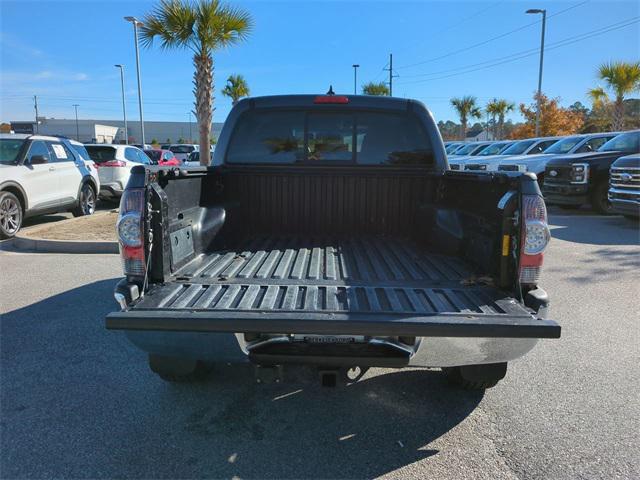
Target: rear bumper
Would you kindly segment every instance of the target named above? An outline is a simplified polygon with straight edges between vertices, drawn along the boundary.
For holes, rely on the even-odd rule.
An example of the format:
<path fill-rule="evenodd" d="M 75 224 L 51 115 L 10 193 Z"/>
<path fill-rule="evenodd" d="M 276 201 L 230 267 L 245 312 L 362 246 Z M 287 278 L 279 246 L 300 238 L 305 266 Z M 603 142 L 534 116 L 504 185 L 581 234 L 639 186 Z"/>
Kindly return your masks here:
<path fill-rule="evenodd" d="M 554 184 L 549 184 L 545 182 L 543 188 L 543 193 L 545 201 L 549 204 L 570 205 L 583 205 L 589 203 L 588 190 L 588 184 L 562 184 L 558 185 Z"/>

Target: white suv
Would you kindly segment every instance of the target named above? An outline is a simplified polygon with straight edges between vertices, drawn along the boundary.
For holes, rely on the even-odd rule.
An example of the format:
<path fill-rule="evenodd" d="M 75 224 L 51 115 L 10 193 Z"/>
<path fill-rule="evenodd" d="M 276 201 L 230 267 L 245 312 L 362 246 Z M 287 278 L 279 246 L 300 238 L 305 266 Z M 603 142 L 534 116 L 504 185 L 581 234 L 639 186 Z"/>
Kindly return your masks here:
<path fill-rule="evenodd" d="M 99 185 L 96 171 L 75 149 L 67 139 L 47 136 L 11 134 L 0 134 L 0 239 L 12 238 L 19 230 L 25 217 L 71 210 L 75 216 L 90 215 L 95 211 L 96 202 Z"/>
<path fill-rule="evenodd" d="M 141 150 L 136 147 L 127 145 L 101 144 L 87 144 L 85 147 L 90 157 L 98 168 L 100 183 L 99 198 L 106 200 L 118 200 L 121 196 L 130 176 L 132 167 L 140 165 L 148 165 L 152 163 L 149 157 Z"/>

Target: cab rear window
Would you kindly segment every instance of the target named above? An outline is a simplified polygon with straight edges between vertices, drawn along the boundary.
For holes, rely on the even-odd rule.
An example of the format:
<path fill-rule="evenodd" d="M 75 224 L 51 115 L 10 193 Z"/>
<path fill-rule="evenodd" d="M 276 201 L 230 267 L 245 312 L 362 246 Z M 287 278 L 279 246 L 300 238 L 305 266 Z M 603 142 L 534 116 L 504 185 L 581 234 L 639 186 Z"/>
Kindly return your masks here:
<path fill-rule="evenodd" d="M 102 146 L 85 146 L 91 160 L 98 164 L 115 159 L 116 154 L 116 150 L 114 147 Z"/>
<path fill-rule="evenodd" d="M 410 113 L 375 112 L 371 111 L 307 111 L 301 110 L 281 111 L 253 110 L 243 114 L 237 123 L 226 153 L 226 162 L 231 163 L 267 164 L 318 163 L 384 165 L 433 165 L 433 150 L 427 134 L 418 118 Z"/>

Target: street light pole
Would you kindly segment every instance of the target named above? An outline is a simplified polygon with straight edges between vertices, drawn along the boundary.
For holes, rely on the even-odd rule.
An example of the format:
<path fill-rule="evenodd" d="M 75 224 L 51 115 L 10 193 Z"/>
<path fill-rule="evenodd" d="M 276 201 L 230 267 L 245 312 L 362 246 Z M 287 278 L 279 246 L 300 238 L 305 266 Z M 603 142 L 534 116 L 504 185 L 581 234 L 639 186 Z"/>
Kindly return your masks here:
<path fill-rule="evenodd" d="M 538 80 L 537 101 L 536 118 L 535 133 L 536 137 L 540 135 L 540 127 L 541 105 L 541 92 L 543 69 L 544 47 L 546 23 L 546 9 L 530 9 L 525 12 L 528 14 L 542 14 L 542 19 L 541 42 L 540 52 L 539 73 Z"/>
<path fill-rule="evenodd" d="M 125 144 L 129 145 L 128 144 L 128 131 L 126 111 L 125 91 L 124 78 L 124 65 L 116 64 L 114 66 L 120 69 L 121 82 L 122 100 L 123 111 L 124 123 Z"/>
<path fill-rule="evenodd" d="M 189 142 L 193 142 L 192 137 L 191 112 L 186 112 L 188 113 L 189 123 Z"/>
<path fill-rule="evenodd" d="M 79 134 L 78 115 L 78 104 L 73 104 L 73 105 L 75 109 L 75 113 L 76 131 L 76 139 L 79 143 Z"/>
<path fill-rule="evenodd" d="M 360 66 L 359 64 L 353 64 L 352 66 L 354 69 L 354 95 L 357 94 L 357 68 L 361 67 Z"/>
<path fill-rule="evenodd" d="M 133 23 L 134 31 L 134 39 L 136 59 L 137 79 L 138 89 L 139 111 L 140 119 L 141 137 L 143 148 L 146 143 L 145 138 L 144 124 L 143 113 L 143 107 L 141 83 L 140 67 L 139 54 L 139 49 L 137 27 L 144 24 L 135 18 L 136 17 L 128 16 L 124 17 L 125 20 Z"/>

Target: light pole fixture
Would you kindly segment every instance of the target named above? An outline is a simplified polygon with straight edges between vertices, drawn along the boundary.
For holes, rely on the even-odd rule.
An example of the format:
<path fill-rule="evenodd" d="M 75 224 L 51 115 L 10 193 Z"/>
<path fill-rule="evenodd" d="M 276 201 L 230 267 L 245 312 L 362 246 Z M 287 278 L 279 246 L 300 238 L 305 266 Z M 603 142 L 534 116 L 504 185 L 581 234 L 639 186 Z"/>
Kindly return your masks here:
<path fill-rule="evenodd" d="M 141 138 L 143 148 L 146 143 L 144 127 L 143 110 L 142 92 L 141 85 L 140 64 L 139 57 L 139 49 L 138 34 L 137 30 L 138 26 L 142 26 L 144 24 L 142 22 L 131 16 L 127 16 L 123 18 L 133 24 L 135 49 L 136 59 L 137 79 L 138 89 L 139 111 L 140 118 Z"/>
<path fill-rule="evenodd" d="M 79 143 L 79 134 L 78 115 L 78 109 L 79 105 L 77 104 L 73 104 L 73 106 L 75 109 L 75 114 L 76 132 L 76 139 Z"/>
<path fill-rule="evenodd" d="M 535 133 L 536 137 L 540 135 L 540 126 L 541 104 L 541 92 L 543 69 L 544 48 L 546 21 L 546 9 L 530 9 L 525 12 L 527 14 L 542 14 L 542 19 L 541 42 L 540 52 L 539 73 L 538 80 L 537 101 L 536 118 Z"/>
<path fill-rule="evenodd" d="M 358 64 L 353 64 L 352 66 L 354 69 L 354 95 L 357 94 L 357 69 L 361 66 Z"/>
<path fill-rule="evenodd" d="M 120 64 L 116 64 L 115 67 L 120 69 L 121 82 L 122 100 L 123 111 L 124 123 L 124 130 L 125 144 L 128 144 L 128 131 L 126 111 L 125 91 L 124 78 L 124 65 Z"/>

